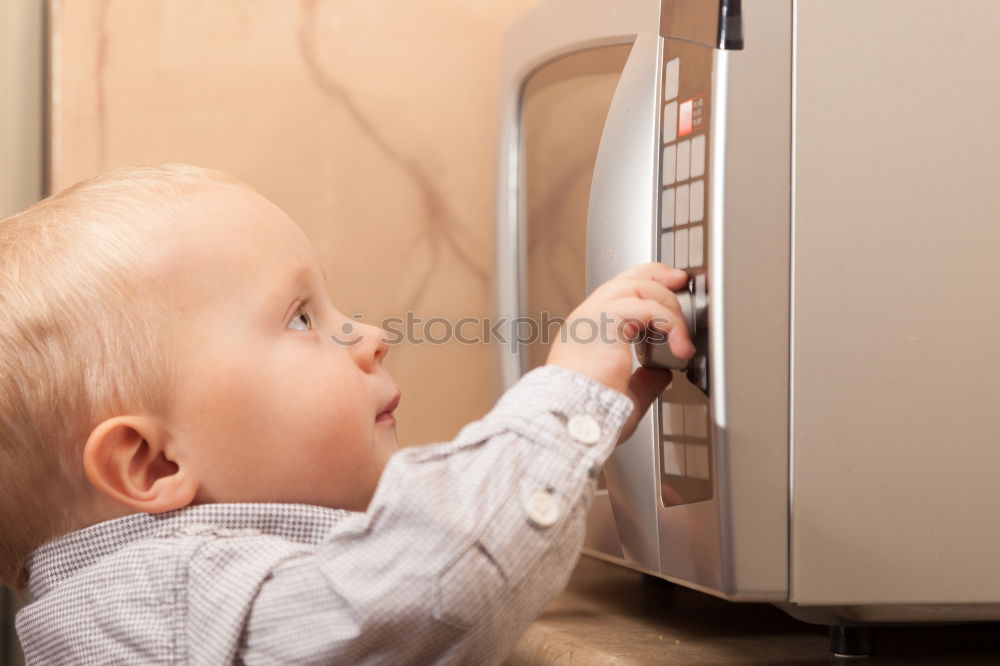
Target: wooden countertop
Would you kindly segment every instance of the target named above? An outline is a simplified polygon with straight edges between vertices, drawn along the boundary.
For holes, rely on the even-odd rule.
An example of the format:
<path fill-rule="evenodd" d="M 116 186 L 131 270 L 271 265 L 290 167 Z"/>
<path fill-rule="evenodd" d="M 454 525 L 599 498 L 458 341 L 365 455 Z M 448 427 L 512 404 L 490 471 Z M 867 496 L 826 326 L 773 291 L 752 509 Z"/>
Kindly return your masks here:
<path fill-rule="evenodd" d="M 799 622 L 771 605 L 732 603 L 602 561 L 583 556 L 564 592 L 556 598 L 522 637 L 506 666 L 554 664 L 570 666 L 611 665 L 780 664 L 815 665 L 829 663 L 987 665 L 1000 665 L 1000 624 L 880 628 L 874 633 L 875 649 L 872 659 L 842 659 L 829 654 L 828 628 Z"/>

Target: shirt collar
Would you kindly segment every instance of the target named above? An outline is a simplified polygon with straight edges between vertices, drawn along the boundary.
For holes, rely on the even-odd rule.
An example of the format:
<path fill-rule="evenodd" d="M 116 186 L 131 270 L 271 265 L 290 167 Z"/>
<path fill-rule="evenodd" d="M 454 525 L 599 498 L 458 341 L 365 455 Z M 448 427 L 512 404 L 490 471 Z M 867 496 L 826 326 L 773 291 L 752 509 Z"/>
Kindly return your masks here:
<path fill-rule="evenodd" d="M 312 505 L 275 503 L 240 503 L 236 504 L 201 504 L 158 514 L 138 513 L 99 523 L 50 540 L 35 550 L 27 562 L 29 576 L 28 589 L 32 599 L 38 599 L 65 579 L 82 569 L 136 541 L 168 535 L 181 527 L 200 524 L 236 529 L 249 529 L 311 545 L 318 545 L 333 526 L 352 512 Z"/>

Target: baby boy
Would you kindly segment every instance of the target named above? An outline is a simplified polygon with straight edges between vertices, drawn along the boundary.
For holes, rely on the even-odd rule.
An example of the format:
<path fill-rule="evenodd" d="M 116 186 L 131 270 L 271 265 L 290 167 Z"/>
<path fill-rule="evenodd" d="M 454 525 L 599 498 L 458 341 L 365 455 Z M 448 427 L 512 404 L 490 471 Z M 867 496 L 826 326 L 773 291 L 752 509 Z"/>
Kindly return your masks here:
<path fill-rule="evenodd" d="M 465 427 L 452 442 L 397 450 L 394 413 L 401 393 L 382 365 L 388 351 L 380 329 L 353 320 L 335 309 L 317 256 L 302 232 L 282 211 L 244 184 L 221 173 L 182 165 L 120 169 L 83 182 L 0 223 L 0 580 L 32 600 L 17 616 L 17 630 L 29 662 L 49 664 L 170 664 L 498 663 L 545 604 L 562 589 L 579 552 L 585 515 L 600 466 L 668 382 L 670 374 L 633 367 L 629 340 L 648 326 L 670 335 L 671 350 L 682 359 L 694 355 L 673 291 L 685 285 L 685 273 L 660 264 L 637 266 L 597 289 L 568 319 L 611 320 L 623 335 L 555 342 L 546 365 L 525 375 L 484 418 Z"/>

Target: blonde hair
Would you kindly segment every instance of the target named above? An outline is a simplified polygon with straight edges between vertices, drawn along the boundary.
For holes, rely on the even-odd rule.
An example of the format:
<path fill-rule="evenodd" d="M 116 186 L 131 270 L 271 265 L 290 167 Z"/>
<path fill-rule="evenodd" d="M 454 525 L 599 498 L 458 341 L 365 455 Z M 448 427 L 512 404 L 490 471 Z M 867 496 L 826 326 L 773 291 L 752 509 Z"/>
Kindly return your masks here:
<path fill-rule="evenodd" d="M 166 228 L 172 214 L 183 212 L 190 192 L 210 184 L 246 185 L 220 172 L 184 165 L 119 168 L 83 181 L 0 222 L 0 581 L 23 595 L 27 582 L 26 564 L 31 552 L 45 541 L 83 526 L 79 523 L 94 495 L 81 464 L 82 447 L 93 428 L 108 417 L 141 410 L 165 410 L 171 382 L 164 334 L 172 319 L 153 276 L 145 269 L 153 234 Z"/>

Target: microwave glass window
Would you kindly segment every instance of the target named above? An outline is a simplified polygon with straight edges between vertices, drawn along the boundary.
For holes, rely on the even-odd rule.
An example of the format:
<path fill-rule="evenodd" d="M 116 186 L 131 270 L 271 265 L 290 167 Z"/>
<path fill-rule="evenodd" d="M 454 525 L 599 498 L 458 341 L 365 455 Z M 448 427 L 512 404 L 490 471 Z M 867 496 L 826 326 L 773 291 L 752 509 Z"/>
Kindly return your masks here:
<path fill-rule="evenodd" d="M 523 249 L 522 270 L 524 309 L 521 315 L 536 323 L 521 326 L 521 339 L 533 337 L 534 341 L 526 345 L 525 371 L 544 364 L 551 342 L 559 333 L 558 323 L 586 296 L 586 223 L 591 182 L 604 122 L 631 45 L 621 45 L 580 51 L 553 61 L 540 68 L 526 81 L 521 100 L 520 138 L 522 195 L 520 215 Z"/>

